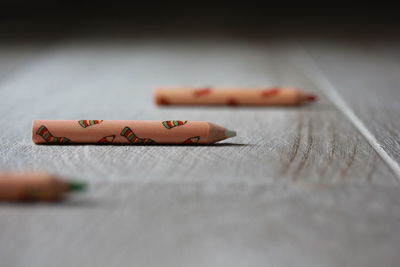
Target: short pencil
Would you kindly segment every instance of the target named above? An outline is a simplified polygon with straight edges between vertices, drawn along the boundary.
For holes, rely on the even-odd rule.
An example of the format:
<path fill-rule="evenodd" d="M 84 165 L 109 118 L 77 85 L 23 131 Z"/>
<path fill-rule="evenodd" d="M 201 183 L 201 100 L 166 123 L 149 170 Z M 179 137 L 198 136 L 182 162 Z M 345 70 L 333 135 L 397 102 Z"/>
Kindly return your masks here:
<path fill-rule="evenodd" d="M 41 172 L 28 172 L 20 173 L 4 172 L 0 174 L 0 201 L 53 201 L 60 200 L 69 192 L 83 191 L 86 187 L 86 184 L 78 181 L 64 180 L 58 178 L 50 174 Z"/>
<path fill-rule="evenodd" d="M 198 144 L 211 144 L 231 137 L 236 136 L 236 132 L 215 124 L 203 121 L 170 120 L 164 121 L 144 121 L 122 120 L 34 120 L 32 127 L 32 139 L 35 144 L 54 144 L 58 145 L 79 144 L 95 144 L 102 145 L 106 144 L 111 145 L 115 144 L 136 145 L 169 144 L 183 145 Z"/>
<path fill-rule="evenodd" d="M 257 106 L 280 105 L 299 105 L 312 102 L 316 100 L 316 96 L 314 94 L 303 92 L 295 88 L 287 87 L 257 88 L 203 87 L 159 87 L 154 92 L 154 100 L 157 105 L 217 105 L 240 106 Z"/>

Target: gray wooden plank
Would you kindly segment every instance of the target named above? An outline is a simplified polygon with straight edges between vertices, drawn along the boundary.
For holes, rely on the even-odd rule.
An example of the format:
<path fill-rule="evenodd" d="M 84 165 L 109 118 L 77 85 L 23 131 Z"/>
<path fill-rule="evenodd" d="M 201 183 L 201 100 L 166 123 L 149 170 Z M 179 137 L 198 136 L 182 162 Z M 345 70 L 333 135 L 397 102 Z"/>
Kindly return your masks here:
<path fill-rule="evenodd" d="M 398 62 L 400 55 L 398 51 L 399 42 L 391 40 L 366 41 L 362 40 L 354 40 L 346 42 L 326 42 L 310 43 L 304 42 L 304 45 L 323 74 L 339 94 L 347 107 L 341 107 L 350 117 L 354 114 L 352 119 L 370 142 L 400 177 L 400 124 L 398 118 L 400 112 L 399 108 L 400 96 L 400 70 Z M 339 103 L 341 100 L 336 99 Z"/>
<path fill-rule="evenodd" d="M 89 179 L 133 179 L 140 180 L 159 179 L 182 180 L 242 180 L 242 176 L 259 181 L 274 181 L 283 176 L 293 179 L 330 182 L 343 181 L 363 181 L 376 177 L 377 182 L 391 182 L 391 174 L 369 146 L 347 121 L 323 97 L 318 105 L 300 108 L 208 108 L 157 108 L 152 104 L 151 91 L 154 85 L 165 84 L 275 85 L 280 84 L 296 85 L 310 91 L 318 92 L 318 88 L 299 69 L 284 48 L 272 45 L 265 47 L 250 43 L 210 42 L 187 41 L 183 44 L 170 41 L 134 41 L 128 44 L 92 42 L 81 44 L 78 40 L 55 49 L 19 74 L 18 79 L 11 80 L 1 86 L 3 102 L 1 106 L 3 130 L 0 134 L 3 140 L 1 167 L 6 168 L 43 168 L 63 174 L 85 177 Z M 31 144 L 30 130 L 31 120 L 40 118 L 47 119 L 171 119 L 208 120 L 239 131 L 239 136 L 229 141 L 240 145 L 231 145 L 207 147 L 105 147 L 87 146 L 57 147 L 35 146 Z M 102 166 L 94 171 L 92 166 Z"/>
<path fill-rule="evenodd" d="M 8 77 L 16 73 L 19 69 L 23 68 L 37 57 L 42 53 L 47 50 L 52 42 L 44 40 L 23 40 L 15 41 L 17 40 L 0 39 L 0 82 Z"/>
<path fill-rule="evenodd" d="M 137 266 L 304 266 L 339 266 L 343 267 L 364 266 L 398 266 L 399 258 L 400 234 L 397 230 L 400 217 L 399 188 L 385 185 L 305 186 L 293 185 L 283 187 L 275 184 L 252 187 L 244 185 L 227 185 L 216 188 L 207 184 L 189 184 L 131 183 L 103 183 L 93 184 L 91 193 L 83 198 L 76 199 L 61 205 L 0 205 L 0 256 L 4 266 Z"/>
<path fill-rule="evenodd" d="M 0 168 L 4 170 L 43 169 L 65 176 L 79 177 L 90 182 L 92 189 L 87 195 L 61 205 L 2 205 L 0 211 L 0 257 L 7 266 L 60 266 L 188 266 L 266 266 L 366 266 L 394 266 L 398 261 L 399 235 L 397 230 L 399 185 L 393 173 L 346 118 L 322 95 L 319 104 L 298 108 L 158 108 L 152 105 L 151 88 L 155 85 L 181 84 L 186 85 L 295 85 L 320 95 L 318 84 L 304 73 L 302 66 L 291 52 L 292 47 L 281 44 L 257 43 L 234 40 L 177 40 L 137 39 L 114 42 L 103 40 L 75 40 L 61 44 L 19 72 L 15 79 L 8 79 L 0 85 L 0 121 L 2 125 L 0 151 Z M 239 136 L 219 145 L 194 147 L 166 146 L 113 146 L 109 147 L 87 146 L 36 146 L 31 143 L 30 128 L 32 119 L 174 119 L 207 120 L 238 130 Z"/>

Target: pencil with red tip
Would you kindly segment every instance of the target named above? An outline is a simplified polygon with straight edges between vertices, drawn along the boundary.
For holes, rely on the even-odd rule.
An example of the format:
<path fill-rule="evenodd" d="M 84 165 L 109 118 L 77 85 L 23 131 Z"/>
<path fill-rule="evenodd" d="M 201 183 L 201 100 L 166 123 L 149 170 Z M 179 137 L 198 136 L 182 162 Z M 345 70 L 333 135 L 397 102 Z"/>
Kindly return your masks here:
<path fill-rule="evenodd" d="M 159 87 L 154 92 L 154 100 L 157 105 L 217 105 L 240 106 L 258 106 L 281 105 L 298 105 L 315 102 L 317 99 L 316 95 L 291 87 L 248 88 L 246 87 L 238 88 L 240 87 Z"/>

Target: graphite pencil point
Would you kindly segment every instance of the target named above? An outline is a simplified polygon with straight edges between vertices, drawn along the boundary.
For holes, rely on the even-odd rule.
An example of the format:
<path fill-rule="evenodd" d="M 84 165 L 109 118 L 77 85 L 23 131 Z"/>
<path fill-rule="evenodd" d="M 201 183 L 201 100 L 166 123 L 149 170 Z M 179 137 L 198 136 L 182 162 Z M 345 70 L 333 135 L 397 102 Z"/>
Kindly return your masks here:
<path fill-rule="evenodd" d="M 231 129 L 226 129 L 225 132 L 226 139 L 227 138 L 235 137 L 237 135 L 236 131 L 230 130 Z"/>

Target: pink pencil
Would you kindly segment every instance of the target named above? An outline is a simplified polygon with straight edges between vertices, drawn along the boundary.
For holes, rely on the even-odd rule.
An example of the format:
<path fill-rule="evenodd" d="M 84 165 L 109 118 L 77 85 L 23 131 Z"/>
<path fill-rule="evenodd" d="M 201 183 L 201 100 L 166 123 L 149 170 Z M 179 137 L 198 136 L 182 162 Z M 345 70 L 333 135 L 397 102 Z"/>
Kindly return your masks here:
<path fill-rule="evenodd" d="M 285 105 L 298 105 L 312 102 L 316 100 L 316 96 L 310 93 L 303 92 L 295 88 L 285 87 L 257 88 L 216 87 L 159 87 L 154 92 L 154 100 L 157 105 L 218 105 L 239 106 L 243 105 L 252 106 Z"/>
<path fill-rule="evenodd" d="M 154 144 L 210 144 L 232 137 L 236 136 L 236 132 L 217 125 L 212 123 L 201 121 L 181 121 L 177 120 L 163 121 L 142 121 L 118 120 L 34 120 L 32 128 L 32 139 L 34 143 L 39 144 L 124 144 L 129 145 L 133 144 L 137 145 Z"/>

